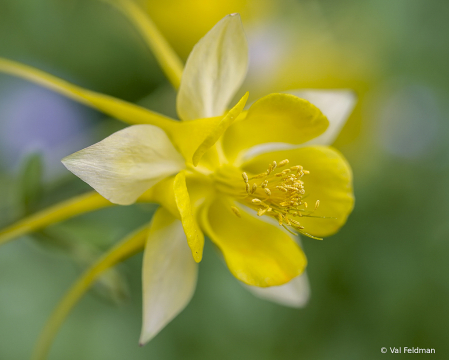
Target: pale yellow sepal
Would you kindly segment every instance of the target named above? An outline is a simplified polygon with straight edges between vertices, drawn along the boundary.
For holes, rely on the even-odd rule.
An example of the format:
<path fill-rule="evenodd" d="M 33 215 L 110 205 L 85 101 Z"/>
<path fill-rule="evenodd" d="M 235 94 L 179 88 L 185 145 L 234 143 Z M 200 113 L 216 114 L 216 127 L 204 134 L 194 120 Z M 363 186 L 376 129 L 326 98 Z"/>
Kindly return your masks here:
<path fill-rule="evenodd" d="M 160 181 L 169 176 L 175 174 L 186 166 L 183 158 L 174 147 L 164 131 L 154 125 L 134 125 L 119 131 L 113 134 L 96 144 L 75 153 L 63 159 L 63 164 L 73 173 L 91 186 L 107 199 L 114 203 L 122 205 L 128 205 L 134 202 L 146 191 Z"/>
<path fill-rule="evenodd" d="M 329 123 L 326 117 L 322 114 L 320 110 L 309 102 L 292 95 L 286 94 L 271 94 L 262 98 L 253 104 L 250 108 L 244 119 L 237 121 L 228 128 L 223 137 L 223 146 L 226 156 L 230 159 L 234 159 L 245 151 L 256 145 L 267 143 L 279 142 L 299 145 L 306 142 L 322 134 L 327 128 Z"/>
<path fill-rule="evenodd" d="M 175 52 L 145 12 L 131 0 L 102 0 L 116 6 L 132 23 L 142 36 L 146 43 L 150 48 L 170 82 L 171 82 L 175 89 L 179 88 L 183 71 L 183 64 Z"/>
<path fill-rule="evenodd" d="M 60 327 L 71 310 L 78 301 L 100 275 L 113 266 L 138 252 L 143 250 L 148 231 L 148 225 L 133 233 L 127 237 L 99 259 L 95 264 L 84 273 L 66 294 L 52 314 L 46 324 L 38 340 L 33 353 L 32 360 L 42 360 L 46 359 L 48 353 L 51 345 Z"/>
<path fill-rule="evenodd" d="M 218 140 L 226 130 L 236 119 L 240 114 L 245 106 L 249 95 L 248 91 L 233 108 L 232 108 L 215 128 L 204 140 L 195 152 L 193 156 L 193 165 L 197 166 L 201 158 L 207 150 L 213 146 Z"/>
<path fill-rule="evenodd" d="M 180 215 L 182 223 L 187 239 L 188 244 L 192 252 L 193 257 L 196 262 L 201 262 L 204 245 L 204 236 L 199 228 L 193 212 L 186 184 L 186 176 L 184 171 L 181 171 L 176 177 L 174 183 L 174 189 L 175 199 Z"/>
<path fill-rule="evenodd" d="M 246 74 L 248 63 L 248 46 L 239 14 L 232 14 L 226 16 L 211 29 L 195 46 L 189 56 L 183 74 L 177 98 L 177 109 L 179 117 L 183 120 L 189 120 L 219 116 L 224 113 L 236 91 L 242 83 Z"/>
<path fill-rule="evenodd" d="M 8 241 L 18 237 L 44 228 L 50 225 L 84 213 L 114 205 L 96 192 L 91 192 L 75 197 L 52 206 L 47 209 L 43 210 L 21 220 L 1 230 L 0 231 L 0 245 Z"/>
<path fill-rule="evenodd" d="M 309 146 L 260 154 L 242 165 L 242 170 L 252 173 L 259 173 L 266 169 L 266 164 L 278 159 L 288 159 L 290 163 L 300 165 L 310 172 L 303 180 L 307 195 L 306 202 L 312 206 L 319 200 L 320 204 L 317 210 L 313 212 L 313 217 L 302 216 L 299 221 L 304 228 L 303 232 L 319 237 L 325 237 L 334 234 L 344 224 L 354 205 L 354 200 L 351 169 L 343 155 L 333 148 L 325 146 Z"/>
<path fill-rule="evenodd" d="M 87 90 L 32 67 L 9 60 L 0 58 L 0 71 L 12 75 L 17 76 L 45 87 L 57 92 L 69 98 L 96 109 L 110 116 L 130 124 L 151 124 L 166 129 L 174 120 L 134 104 L 106 95 Z"/>
<path fill-rule="evenodd" d="M 144 252 L 142 274 L 143 296 L 143 318 L 141 335 L 139 341 L 142 346 L 161 331 L 172 319 L 186 307 L 193 295 L 196 286 L 198 266 L 192 257 L 181 222 L 171 215 L 168 211 L 161 207 L 156 212 L 153 217 Z"/>
<path fill-rule="evenodd" d="M 301 308 L 306 306 L 310 298 L 310 293 L 311 293 L 309 281 L 305 270 L 304 272 L 284 285 L 268 287 L 264 288 L 252 286 L 246 286 L 247 289 L 256 296 L 263 299 L 285 306 L 295 308 Z"/>
<path fill-rule="evenodd" d="M 200 215 L 201 225 L 208 236 L 220 249 L 231 272 L 236 278 L 249 285 L 264 287 L 281 285 L 286 283 L 303 272 L 307 264 L 306 258 L 300 247 L 280 227 L 261 221 L 248 213 L 236 203 L 235 203 L 221 195 L 203 208 Z M 236 207 L 239 211 L 239 217 L 234 212 L 230 206 Z"/>

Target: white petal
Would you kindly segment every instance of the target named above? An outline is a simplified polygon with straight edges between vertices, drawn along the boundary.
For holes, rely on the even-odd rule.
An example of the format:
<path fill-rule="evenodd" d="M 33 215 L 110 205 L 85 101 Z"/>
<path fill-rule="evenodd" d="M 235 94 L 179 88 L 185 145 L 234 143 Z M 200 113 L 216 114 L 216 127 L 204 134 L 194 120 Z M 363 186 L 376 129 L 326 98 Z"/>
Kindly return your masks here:
<path fill-rule="evenodd" d="M 329 126 L 323 134 L 303 145 L 330 145 L 334 142 L 352 111 L 357 101 L 355 93 L 350 90 L 294 90 L 286 92 L 288 93 L 307 100 L 319 108 L 324 115 L 329 119 Z"/>
<path fill-rule="evenodd" d="M 310 288 L 308 278 L 306 272 L 304 273 L 288 282 L 289 283 L 283 285 L 263 288 L 252 286 L 244 286 L 256 296 L 261 298 L 267 300 L 286 306 L 300 308 L 306 305 L 310 297 Z"/>
<path fill-rule="evenodd" d="M 198 267 L 192 257 L 181 222 L 175 218 L 165 209 L 159 208 L 154 216 L 144 254 L 142 279 L 143 283 L 143 320 L 140 344 L 148 342 L 180 312 L 184 309 L 193 295 L 196 285 Z"/>
<path fill-rule="evenodd" d="M 184 160 L 174 147 L 163 130 L 153 125 L 134 125 L 115 133 L 96 144 L 75 153 L 63 159 L 63 164 L 73 173 L 91 186 L 107 199 L 116 204 L 125 205 L 131 204 L 143 193 L 158 182 L 168 176 L 176 173 L 185 167 Z"/>
<path fill-rule="evenodd" d="M 242 83 L 246 74 L 248 63 L 248 46 L 239 14 L 232 14 L 226 16 L 211 29 L 195 46 L 189 56 L 182 77 L 177 99 L 177 110 L 179 117 L 183 120 L 190 120 L 218 116 L 223 114 L 236 91 Z"/>
<path fill-rule="evenodd" d="M 329 126 L 323 134 L 305 143 L 300 145 L 301 147 L 311 145 L 331 145 L 337 137 L 356 104 L 356 95 L 350 90 L 294 90 L 284 92 L 307 100 L 320 109 L 323 114 L 329 119 Z M 244 155 L 241 161 L 245 161 L 259 154 L 273 151 L 289 149 L 297 147 L 297 145 L 282 143 L 265 143 L 250 148 Z"/>

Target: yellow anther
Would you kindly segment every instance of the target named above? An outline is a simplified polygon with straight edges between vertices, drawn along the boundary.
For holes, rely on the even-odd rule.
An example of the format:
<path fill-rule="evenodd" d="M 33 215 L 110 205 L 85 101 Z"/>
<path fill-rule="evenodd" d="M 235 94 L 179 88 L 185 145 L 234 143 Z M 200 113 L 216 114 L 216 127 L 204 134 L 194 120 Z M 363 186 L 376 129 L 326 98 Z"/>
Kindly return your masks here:
<path fill-rule="evenodd" d="M 264 215 L 267 210 L 266 208 L 262 209 L 259 209 L 257 215 L 260 216 Z"/>
<path fill-rule="evenodd" d="M 244 172 L 242 175 L 248 196 L 244 200 L 246 204 L 256 211 L 258 216 L 266 215 L 278 220 L 280 225 L 291 231 L 285 226 L 291 226 L 292 228 L 300 230 L 305 228 L 293 217 L 311 216 L 312 212 L 307 210 L 308 204 L 302 200 L 305 193 L 304 183 L 301 179 L 304 175 L 309 174 L 309 170 L 304 170 L 301 165 L 297 165 L 285 168 L 276 173 L 274 170 L 288 164 L 290 160 L 286 159 L 278 163 L 275 161 L 269 164 L 267 170 L 263 173 L 250 177 Z M 240 213 L 237 208 L 232 208 L 233 212 L 239 217 Z M 318 199 L 315 203 L 315 210 L 319 207 L 320 203 Z M 258 189 L 262 189 L 264 194 L 260 190 L 257 194 Z M 254 179 L 254 182 L 248 183 Z M 270 188 L 267 187 L 270 182 Z"/>
<path fill-rule="evenodd" d="M 267 176 L 267 173 L 265 172 L 263 173 L 261 173 L 251 177 L 248 179 L 250 180 L 262 178 Z"/>
<path fill-rule="evenodd" d="M 257 189 L 257 184 L 255 183 L 254 182 L 251 188 L 251 194 L 253 194 Z"/>
<path fill-rule="evenodd" d="M 276 188 L 284 192 L 288 192 L 288 191 L 285 187 L 281 186 L 276 186 Z"/>
<path fill-rule="evenodd" d="M 236 216 L 240 218 L 241 218 L 241 215 L 239 210 L 237 210 L 239 209 L 233 206 L 231 206 L 231 209 Z"/>

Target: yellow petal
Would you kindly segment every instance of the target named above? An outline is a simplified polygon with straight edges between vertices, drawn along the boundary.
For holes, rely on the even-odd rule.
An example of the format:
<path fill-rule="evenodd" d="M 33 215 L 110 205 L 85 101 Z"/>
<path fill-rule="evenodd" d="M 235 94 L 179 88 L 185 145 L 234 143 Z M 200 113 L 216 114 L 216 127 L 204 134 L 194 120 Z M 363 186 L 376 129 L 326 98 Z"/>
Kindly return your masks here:
<path fill-rule="evenodd" d="M 212 28 L 195 46 L 190 54 L 186 64 L 177 98 L 177 109 L 179 117 L 183 120 L 189 120 L 219 116 L 223 114 L 236 91 L 242 83 L 246 74 L 248 62 L 248 47 L 239 14 L 232 14 L 225 17 Z"/>
<path fill-rule="evenodd" d="M 201 262 L 204 244 L 204 236 L 199 228 L 193 212 L 188 191 L 187 189 L 185 172 L 183 171 L 176 176 L 174 183 L 174 191 L 176 203 L 179 211 L 182 223 L 187 239 L 188 244 L 192 252 L 193 257 L 196 262 Z"/>
<path fill-rule="evenodd" d="M 205 232 L 220 249 L 231 272 L 238 279 L 247 284 L 262 287 L 281 285 L 286 283 L 303 272 L 307 263 L 304 253 L 291 237 L 276 226 L 263 221 L 247 213 L 244 209 L 240 207 L 240 217 L 235 216 L 230 206 L 239 206 L 223 197 L 218 197 L 210 205 L 204 208 L 201 214 L 201 224 Z"/>
<path fill-rule="evenodd" d="M 236 159 L 238 155 L 242 156 L 244 151 L 256 145 L 267 143 L 274 143 L 278 142 L 294 144 L 302 144 L 318 136 L 324 132 L 328 126 L 329 122 L 319 109 L 307 101 L 288 94 L 271 94 L 264 97 L 253 104 L 244 118 L 231 125 L 225 133 L 223 139 L 223 147 L 226 154 L 229 159 Z"/>
<path fill-rule="evenodd" d="M 291 166 L 300 165 L 311 172 L 302 178 L 304 182 L 306 201 L 312 211 L 316 200 L 321 201 L 318 209 L 313 213 L 313 217 L 305 217 L 299 218 L 301 224 L 304 228 L 304 232 L 319 237 L 332 235 L 343 225 L 353 208 L 354 202 L 351 168 L 343 156 L 336 150 L 330 147 L 322 146 L 311 146 L 287 150 L 276 151 L 259 155 L 242 165 L 242 169 L 250 173 L 259 173 L 265 170 L 269 162 L 288 159 Z"/>
<path fill-rule="evenodd" d="M 146 192 L 136 201 L 143 202 L 158 203 L 171 213 L 171 215 L 180 220 L 181 220 L 180 212 L 179 212 L 175 197 L 175 186 L 174 184 L 176 176 L 172 176 L 161 181 Z M 206 199 L 211 197 L 215 190 L 212 183 L 203 176 L 195 173 L 186 173 L 186 183 L 190 202 L 192 209 L 198 209 L 204 201 Z"/>
<path fill-rule="evenodd" d="M 192 160 L 195 152 L 204 141 L 210 134 L 215 132 L 215 130 L 222 120 L 222 117 L 210 118 L 198 119 L 186 122 L 177 122 L 176 125 L 171 127 L 168 133 L 173 142 L 186 160 L 186 164 L 192 164 Z M 214 156 L 209 156 L 201 161 L 200 165 L 212 170 L 216 167 L 219 161 L 218 154 Z"/>
<path fill-rule="evenodd" d="M 335 140 L 344 126 L 356 103 L 356 97 L 353 91 L 349 90 L 342 90 L 292 90 L 285 93 L 287 93 L 308 101 L 317 107 L 328 118 L 329 125 L 325 132 L 315 138 L 306 142 L 301 146 L 320 145 L 331 145 Z M 286 143 L 267 143 L 258 145 L 245 152 L 241 160 L 243 162 L 257 155 L 262 153 L 295 148 L 298 146 Z"/>
<path fill-rule="evenodd" d="M 193 164 L 193 159 L 195 156 L 195 166 L 209 170 L 214 170 L 219 166 L 222 161 L 217 150 L 212 146 L 234 120 L 244 113 L 241 109 L 247 101 L 247 93 L 242 98 L 226 115 L 209 118 L 203 118 L 182 122 L 173 122 L 165 129 L 168 135 L 174 144 L 183 156 L 187 164 Z"/>
<path fill-rule="evenodd" d="M 145 12 L 132 1 L 126 0 L 102 0 L 116 6 L 125 15 L 126 15 L 140 33 L 145 41 L 152 51 L 164 72 L 169 80 L 176 89 L 180 86 L 181 78 L 183 70 L 183 64 L 175 52 L 171 47 Z"/>
<path fill-rule="evenodd" d="M 42 229 L 50 225 L 84 213 L 114 205 L 96 192 L 90 192 L 76 197 L 75 197 L 52 206 L 47 209 L 43 210 L 21 220 L 1 230 L 0 231 L 0 245 L 17 237 Z"/>
<path fill-rule="evenodd" d="M 107 199 L 114 203 L 122 205 L 128 205 L 136 201 L 139 196 L 161 180 L 179 171 L 185 167 L 185 161 L 173 146 L 170 140 L 163 130 L 155 126 L 149 125 L 135 125 L 116 132 L 98 143 L 64 158 L 62 162 L 70 171 L 86 182 Z"/>
<path fill-rule="evenodd" d="M 139 196 L 138 202 L 144 202 L 155 203 L 159 204 L 167 210 L 176 218 L 180 219 L 180 214 L 176 202 L 174 194 L 174 186 L 175 176 L 171 176 L 161 181 L 147 191 L 140 197 Z"/>
<path fill-rule="evenodd" d="M 39 70 L 7 59 L 0 58 L 0 71 L 12 75 L 17 76 L 50 89 L 81 103 L 94 108 L 110 116 L 130 124 L 151 124 L 166 129 L 176 121 L 169 118 L 144 108 L 110 96 L 87 90 Z"/>
<path fill-rule="evenodd" d="M 356 103 L 357 98 L 354 92 L 350 90 L 339 89 L 335 90 L 293 90 L 286 92 L 288 93 L 308 101 L 315 105 L 329 120 L 329 126 L 324 133 L 308 142 L 307 145 L 331 145 L 335 140 L 344 126 Z"/>
<path fill-rule="evenodd" d="M 154 215 L 145 248 L 142 273 L 143 291 L 143 319 L 140 340 L 141 345 L 149 341 L 179 313 L 186 307 L 193 295 L 196 286 L 198 266 L 192 258 L 191 252 L 188 246 L 181 222 L 175 218 L 165 209 L 159 208 Z"/>
<path fill-rule="evenodd" d="M 297 276 L 287 283 L 282 285 L 263 288 L 254 286 L 245 285 L 245 288 L 257 297 L 269 301 L 285 306 L 296 308 L 301 308 L 306 306 L 310 298 L 311 291 L 306 270 L 301 275 Z M 295 236 L 293 235 L 285 229 L 282 230 L 302 248 L 299 236 Z M 277 225 L 277 222 L 272 219 L 267 219 L 269 222 Z"/>
<path fill-rule="evenodd" d="M 98 278 L 105 271 L 122 261 L 143 249 L 148 231 L 148 225 L 147 225 L 127 237 L 104 255 L 90 268 L 84 273 L 65 295 L 57 307 L 53 312 L 46 324 L 39 338 L 33 353 L 32 360 L 44 360 L 47 355 L 54 338 L 65 319 L 71 310 L 78 301 L 89 288 Z"/>
<path fill-rule="evenodd" d="M 248 91 L 240 100 L 226 115 L 216 127 L 210 133 L 203 141 L 195 152 L 193 156 L 193 165 L 197 166 L 201 158 L 207 150 L 213 146 L 218 140 L 226 130 L 236 119 L 242 111 L 245 105 L 249 95 Z"/>

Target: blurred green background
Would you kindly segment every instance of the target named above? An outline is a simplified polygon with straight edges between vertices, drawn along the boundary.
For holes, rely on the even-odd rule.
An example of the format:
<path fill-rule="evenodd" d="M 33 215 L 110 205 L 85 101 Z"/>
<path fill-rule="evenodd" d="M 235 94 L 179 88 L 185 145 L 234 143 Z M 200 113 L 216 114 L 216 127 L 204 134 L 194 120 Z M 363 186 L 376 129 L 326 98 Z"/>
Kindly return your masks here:
<path fill-rule="evenodd" d="M 449 220 L 449 123 L 447 118 L 449 87 L 449 2 L 413 0 L 304 0 L 260 1 L 150 0 L 143 4 L 183 59 L 197 40 L 227 13 L 241 12 L 250 45 L 250 73 L 241 91 L 249 90 L 252 100 L 271 92 L 300 88 L 348 88 L 356 90 L 360 102 L 334 145 L 346 155 L 354 170 L 356 206 L 343 230 L 322 242 L 304 238 L 312 295 L 309 306 L 299 310 L 282 307 L 254 297 L 232 277 L 209 243 L 206 247 L 197 289 L 191 304 L 153 340 L 143 348 L 137 346 L 141 323 L 141 253 L 118 267 L 79 303 L 59 333 L 49 359 L 258 359 L 377 359 L 394 357 L 380 352 L 381 346 L 436 348 L 436 355 L 398 354 L 393 358 L 422 357 L 441 359 L 449 358 Z M 143 104 L 173 117 L 175 95 L 151 54 L 133 28 L 117 11 L 99 0 L 0 0 L 0 56 L 32 65 L 87 88 Z M 88 190 L 88 186 L 64 169 L 59 160 L 121 128 L 122 124 L 46 90 L 8 76 L 0 74 L 0 225 L 5 225 L 33 211 Z M 39 333 L 52 309 L 86 265 L 136 227 L 147 222 L 156 207 L 148 205 L 110 208 L 69 220 L 32 237 L 23 237 L 0 248 L 0 360 L 22 360 L 28 358 Z"/>

